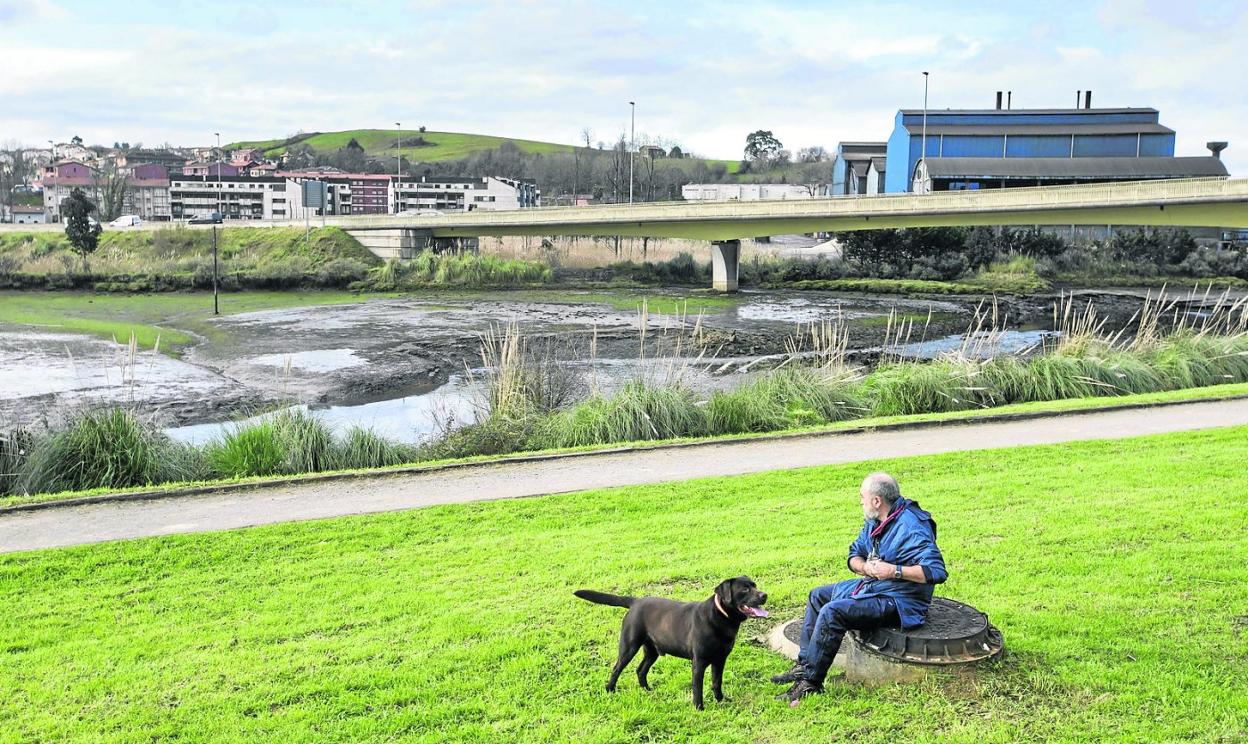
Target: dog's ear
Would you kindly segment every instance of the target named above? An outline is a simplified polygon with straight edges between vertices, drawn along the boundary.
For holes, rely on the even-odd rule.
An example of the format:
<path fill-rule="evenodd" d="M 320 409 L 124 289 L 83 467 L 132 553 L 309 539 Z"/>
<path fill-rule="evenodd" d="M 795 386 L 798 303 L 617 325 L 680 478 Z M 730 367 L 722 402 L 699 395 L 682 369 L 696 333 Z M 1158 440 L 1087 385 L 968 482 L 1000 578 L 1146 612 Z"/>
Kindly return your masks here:
<path fill-rule="evenodd" d="M 721 582 L 716 588 L 715 595 L 719 600 L 722 605 L 726 608 L 733 606 L 733 587 L 736 579 L 728 579 Z"/>

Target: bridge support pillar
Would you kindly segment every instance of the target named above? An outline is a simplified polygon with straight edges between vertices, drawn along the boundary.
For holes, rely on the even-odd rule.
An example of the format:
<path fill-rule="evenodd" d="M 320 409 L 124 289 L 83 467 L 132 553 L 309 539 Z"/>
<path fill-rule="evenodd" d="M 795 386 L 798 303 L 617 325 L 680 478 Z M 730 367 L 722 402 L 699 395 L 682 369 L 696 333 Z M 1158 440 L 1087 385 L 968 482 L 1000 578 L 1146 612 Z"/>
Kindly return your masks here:
<path fill-rule="evenodd" d="M 712 288 L 716 291 L 729 293 L 738 291 L 738 280 L 740 245 L 740 240 L 712 241 Z"/>

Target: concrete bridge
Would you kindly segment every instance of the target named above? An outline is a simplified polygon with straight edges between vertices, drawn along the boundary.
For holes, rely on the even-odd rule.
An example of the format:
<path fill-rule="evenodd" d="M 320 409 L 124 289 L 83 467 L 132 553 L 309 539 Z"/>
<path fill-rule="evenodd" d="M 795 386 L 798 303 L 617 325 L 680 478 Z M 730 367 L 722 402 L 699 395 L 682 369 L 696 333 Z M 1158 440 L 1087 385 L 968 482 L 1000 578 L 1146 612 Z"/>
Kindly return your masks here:
<path fill-rule="evenodd" d="M 1199 178 L 972 191 L 747 202 L 678 202 L 543 208 L 506 211 L 477 211 L 436 216 L 377 215 L 316 218 L 312 221 L 344 228 L 379 257 L 402 258 L 438 239 L 496 236 L 610 236 L 690 238 L 711 241 L 714 289 L 736 291 L 740 239 L 772 235 L 908 227 L 1000 225 L 1033 226 L 1118 225 L 1248 228 L 1248 179 Z M 222 227 L 304 226 L 303 219 L 275 222 L 231 221 Z M 5 226 L 26 229 L 36 226 Z"/>
<path fill-rule="evenodd" d="M 723 292 L 736 290 L 740 239 L 770 235 L 906 227 L 1004 225 L 1122 225 L 1248 228 L 1248 179 L 1201 178 L 974 191 L 754 202 L 679 202 L 474 212 L 428 217 L 378 216 L 330 218 L 379 255 L 397 257 L 435 238 L 499 236 L 614 236 L 690 238 L 711 241 L 714 288 Z"/>

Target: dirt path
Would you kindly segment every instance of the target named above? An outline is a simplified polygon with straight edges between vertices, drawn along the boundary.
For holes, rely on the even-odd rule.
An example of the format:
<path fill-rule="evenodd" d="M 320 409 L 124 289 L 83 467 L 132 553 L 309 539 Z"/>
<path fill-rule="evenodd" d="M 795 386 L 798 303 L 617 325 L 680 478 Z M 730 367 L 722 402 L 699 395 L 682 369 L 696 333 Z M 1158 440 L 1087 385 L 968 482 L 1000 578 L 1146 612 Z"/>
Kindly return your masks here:
<path fill-rule="evenodd" d="M 160 535 L 232 529 L 257 525 L 407 509 L 433 505 L 510 498 L 879 459 L 978 449 L 989 449 L 1093 439 L 1112 439 L 1159 433 L 1248 424 L 1248 399 L 1006 421 L 858 433 L 821 435 L 557 458 L 530 462 L 478 465 L 451 469 L 160 499 L 60 507 L 0 515 L 0 553 Z"/>

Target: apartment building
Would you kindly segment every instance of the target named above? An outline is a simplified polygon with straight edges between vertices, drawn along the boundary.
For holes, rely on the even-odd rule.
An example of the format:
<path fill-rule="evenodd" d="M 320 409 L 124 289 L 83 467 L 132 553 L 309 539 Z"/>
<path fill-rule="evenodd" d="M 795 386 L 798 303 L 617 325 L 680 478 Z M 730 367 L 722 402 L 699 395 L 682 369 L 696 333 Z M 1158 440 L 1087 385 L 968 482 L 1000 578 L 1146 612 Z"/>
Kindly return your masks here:
<path fill-rule="evenodd" d="M 392 176 L 379 174 L 346 173 L 335 169 L 331 170 L 320 169 L 297 171 L 279 171 L 276 175 L 301 183 L 310 179 L 326 183 L 327 215 L 341 215 L 387 214 L 390 210 L 390 197 Z"/>
<path fill-rule="evenodd" d="M 446 212 L 484 210 L 488 211 L 521 209 L 540 206 L 540 193 L 534 180 L 496 177 L 481 177 L 471 178 L 424 176 L 404 176 L 396 182 L 391 194 L 392 198 L 397 201 L 397 210 L 391 201 L 392 213 L 410 210 L 436 210 Z"/>
<path fill-rule="evenodd" d="M 170 199 L 170 183 L 166 169 L 158 164 L 144 164 L 133 167 L 127 178 L 126 192 L 122 204 L 121 213 L 137 215 L 148 221 L 168 220 L 172 218 Z M 93 203 L 100 204 L 100 182 L 92 168 L 80 161 L 62 161 L 45 168 L 42 180 L 43 185 L 44 211 L 47 221 L 56 222 L 61 220 L 61 206 L 75 188 L 80 189 Z"/>
<path fill-rule="evenodd" d="M 809 199 L 828 195 L 829 186 L 825 184 L 687 184 L 682 187 L 682 198 L 687 201 L 745 201 Z"/>
<path fill-rule="evenodd" d="M 201 176 L 173 175 L 170 179 L 170 200 L 173 219 L 182 219 L 218 211 L 228 220 L 276 220 L 301 219 L 305 217 L 300 184 L 283 177 Z"/>

